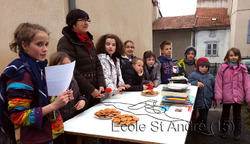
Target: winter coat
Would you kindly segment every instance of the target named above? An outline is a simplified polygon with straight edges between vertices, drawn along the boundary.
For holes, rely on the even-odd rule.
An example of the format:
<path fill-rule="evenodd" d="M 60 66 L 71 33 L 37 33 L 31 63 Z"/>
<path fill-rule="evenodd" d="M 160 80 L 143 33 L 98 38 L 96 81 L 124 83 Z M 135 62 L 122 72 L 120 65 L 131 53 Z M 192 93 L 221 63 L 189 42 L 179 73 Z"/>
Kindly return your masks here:
<path fill-rule="evenodd" d="M 79 111 L 78 112 L 74 106 L 81 100 L 84 100 L 85 102 L 85 108 L 87 105 L 87 101 L 84 95 L 81 95 L 77 82 L 75 79 L 73 79 L 70 84 L 70 85 L 68 89 L 72 89 L 73 91 L 73 95 L 74 99 L 68 102 L 66 105 L 59 109 L 60 112 L 62 116 L 64 122 L 65 121 L 66 121 L 71 118 L 78 114 L 78 113 L 83 111 L 84 108 Z"/>
<path fill-rule="evenodd" d="M 122 72 L 122 76 L 125 83 L 125 84 L 129 84 L 131 87 L 125 90 L 128 91 L 141 91 L 143 90 L 143 86 L 142 79 L 143 81 L 143 76 L 139 76 L 137 72 L 134 69 L 130 63 L 127 63 L 127 65 L 125 65 L 123 70 Z"/>
<path fill-rule="evenodd" d="M 160 62 L 157 60 L 156 59 L 154 66 L 153 64 L 153 68 L 151 74 L 149 74 L 146 64 L 145 63 L 143 67 L 144 69 L 143 84 L 147 84 L 151 82 L 153 83 L 157 83 L 157 85 L 160 85 L 161 83 L 161 71 L 160 73 L 161 66 Z"/>
<path fill-rule="evenodd" d="M 183 76 L 188 77 L 189 76 L 187 72 L 186 73 L 186 69 L 185 58 L 181 59 L 177 64 L 178 64 L 178 71 L 179 69 L 178 75 L 185 75 Z M 197 61 L 195 58 L 193 65 L 190 65 L 194 67 L 194 70 L 196 70 L 196 65 Z M 192 73 L 191 71 L 190 75 Z"/>
<path fill-rule="evenodd" d="M 218 70 L 216 77 L 215 88 L 215 98 L 217 103 L 230 104 L 236 103 L 240 104 L 244 104 L 244 100 L 245 98 L 247 102 L 250 106 L 250 82 L 248 72 L 246 66 L 243 64 L 241 62 L 235 70 L 228 62 L 224 62 L 226 63 L 222 63 Z"/>
<path fill-rule="evenodd" d="M 160 60 L 161 66 L 161 83 L 163 84 L 167 84 L 169 83 L 168 79 L 170 79 L 173 75 L 173 62 L 171 58 L 169 60 L 168 58 L 164 56 L 159 56 L 161 57 L 158 57 L 159 62 Z"/>
<path fill-rule="evenodd" d="M 126 65 L 131 64 L 133 58 L 136 58 L 136 56 L 132 55 L 130 59 L 125 55 L 124 54 L 121 58 L 120 63 L 121 70 L 122 72 L 125 66 L 126 68 Z"/>
<path fill-rule="evenodd" d="M 72 31 L 69 27 L 64 27 L 62 31 L 63 37 L 59 40 L 57 48 L 57 51 L 62 51 L 67 53 L 70 57 L 71 61 L 76 61 L 76 63 L 74 73 L 74 77 L 76 80 L 80 89 L 80 92 L 86 96 L 88 103 L 88 107 L 90 107 L 96 104 L 101 100 L 96 98 L 95 98 L 90 94 L 96 89 L 98 90 L 100 86 L 101 86 L 105 87 L 105 83 L 103 73 L 102 67 L 99 60 L 97 56 L 96 50 L 94 46 L 93 41 L 89 53 L 88 49 L 84 43 L 78 38 L 76 33 Z M 87 33 L 88 35 L 91 40 L 93 40 L 93 36 L 88 32 Z"/>
<path fill-rule="evenodd" d="M 196 70 L 190 74 L 188 78 L 188 82 L 192 84 L 190 85 L 194 85 L 197 86 L 198 82 L 200 82 L 204 84 L 204 86 L 203 88 L 199 88 L 196 96 L 194 109 L 207 109 L 211 108 L 212 102 L 214 99 L 214 87 L 215 81 L 213 75 L 212 75 L 208 72 L 205 74 L 200 73 L 200 72 Z"/>
<path fill-rule="evenodd" d="M 98 57 L 101 63 L 103 70 L 105 80 L 107 89 L 108 88 L 111 88 L 112 90 L 112 92 L 108 95 L 111 96 L 116 93 L 115 92 L 117 89 L 118 88 L 125 84 L 124 83 L 121 72 L 120 63 L 120 59 L 116 58 L 116 66 L 115 64 L 111 57 L 109 55 L 102 53 L 103 54 L 98 54 Z"/>

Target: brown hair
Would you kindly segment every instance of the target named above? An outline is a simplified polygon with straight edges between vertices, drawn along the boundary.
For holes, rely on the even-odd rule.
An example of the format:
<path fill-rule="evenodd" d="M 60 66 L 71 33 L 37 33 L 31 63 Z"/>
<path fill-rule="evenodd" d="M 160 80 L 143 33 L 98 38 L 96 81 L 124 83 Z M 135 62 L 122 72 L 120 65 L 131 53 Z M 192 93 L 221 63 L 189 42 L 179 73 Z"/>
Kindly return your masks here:
<path fill-rule="evenodd" d="M 229 54 L 231 50 L 235 55 L 239 57 L 239 60 L 238 58 L 237 63 L 240 63 L 241 61 L 241 53 L 239 49 L 237 48 L 233 48 L 235 47 L 231 48 L 227 51 L 225 58 L 224 56 L 224 61 L 228 61 L 229 63 Z"/>
<path fill-rule="evenodd" d="M 64 58 L 69 58 L 70 59 L 69 55 L 67 53 L 63 52 L 57 52 L 53 53 L 50 57 L 49 64 L 49 66 L 53 66 L 56 65 L 64 60 Z"/>
<path fill-rule="evenodd" d="M 172 45 L 172 42 L 168 41 L 163 41 L 162 43 L 161 41 L 160 47 L 162 51 L 165 46 L 166 45 Z"/>
<path fill-rule="evenodd" d="M 156 61 L 156 57 L 155 54 L 151 51 L 145 51 L 143 57 L 143 61 L 146 65 L 146 59 L 151 57 L 155 57 L 154 58 Z"/>
<path fill-rule="evenodd" d="M 42 27 L 41 25 L 28 23 L 21 23 L 16 29 L 14 33 L 14 38 L 10 44 L 9 43 L 10 50 L 14 51 L 16 54 L 18 50 L 20 51 L 24 51 L 23 47 L 22 46 L 23 41 L 25 44 L 29 45 L 37 33 L 38 31 L 42 31 L 48 34 L 49 37 L 49 33 L 46 28 Z"/>
<path fill-rule="evenodd" d="M 119 37 L 113 34 L 104 34 L 106 35 L 102 35 L 97 42 L 96 45 L 97 54 L 103 53 L 107 53 L 105 47 L 106 39 L 111 38 L 109 39 L 114 39 L 116 43 L 116 49 L 113 55 L 112 56 L 112 57 L 116 57 L 120 58 L 123 52 L 123 44 Z"/>
<path fill-rule="evenodd" d="M 140 58 L 136 57 L 132 59 L 132 64 L 136 64 L 137 62 L 137 61 L 141 60 L 142 62 L 144 61 Z"/>
<path fill-rule="evenodd" d="M 134 42 L 132 40 L 128 40 L 124 42 L 124 46 L 126 46 L 127 43 L 131 43 L 134 44 Z"/>

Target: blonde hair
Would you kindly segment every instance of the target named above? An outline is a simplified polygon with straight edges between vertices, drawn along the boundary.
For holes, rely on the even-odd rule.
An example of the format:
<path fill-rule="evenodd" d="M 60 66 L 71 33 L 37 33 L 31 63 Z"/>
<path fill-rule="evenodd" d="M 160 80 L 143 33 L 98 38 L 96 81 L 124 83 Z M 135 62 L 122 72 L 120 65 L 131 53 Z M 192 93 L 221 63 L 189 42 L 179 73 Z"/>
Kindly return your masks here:
<path fill-rule="evenodd" d="M 144 61 L 140 58 L 137 57 L 132 59 L 132 64 L 136 64 L 137 62 L 137 61 L 141 60 L 142 62 Z"/>
<path fill-rule="evenodd" d="M 42 27 L 41 25 L 28 23 L 21 23 L 16 29 L 14 33 L 14 38 L 10 44 L 9 43 L 10 50 L 14 51 L 16 54 L 18 50 L 20 51 L 24 51 L 22 44 L 23 42 L 28 45 L 30 44 L 34 37 L 37 33 L 38 31 L 42 31 L 47 33 L 49 37 L 49 33 L 46 28 Z"/>

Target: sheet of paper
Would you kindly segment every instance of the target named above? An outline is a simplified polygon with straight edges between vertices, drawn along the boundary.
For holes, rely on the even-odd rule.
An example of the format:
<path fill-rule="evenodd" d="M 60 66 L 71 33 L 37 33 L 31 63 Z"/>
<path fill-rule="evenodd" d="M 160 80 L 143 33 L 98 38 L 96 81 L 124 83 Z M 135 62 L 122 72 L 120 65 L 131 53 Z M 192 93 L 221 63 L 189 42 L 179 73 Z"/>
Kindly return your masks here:
<path fill-rule="evenodd" d="M 45 67 L 46 80 L 47 84 L 48 94 L 50 96 L 57 96 L 64 91 L 68 89 L 69 86 L 73 76 L 73 73 L 75 65 L 75 61 L 72 62 L 68 64 L 60 65 Z"/>

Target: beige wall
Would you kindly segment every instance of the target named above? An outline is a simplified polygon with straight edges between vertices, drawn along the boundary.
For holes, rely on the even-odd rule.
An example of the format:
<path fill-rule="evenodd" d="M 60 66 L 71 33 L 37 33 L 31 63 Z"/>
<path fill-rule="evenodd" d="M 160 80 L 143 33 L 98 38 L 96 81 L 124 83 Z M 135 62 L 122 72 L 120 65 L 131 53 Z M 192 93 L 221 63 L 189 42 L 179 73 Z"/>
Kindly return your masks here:
<path fill-rule="evenodd" d="M 146 50 L 152 50 L 152 4 L 151 0 L 100 0 L 96 1 L 90 0 L 76 0 L 77 9 L 78 7 L 86 11 L 90 15 L 91 23 L 89 30 L 94 36 L 95 43 L 101 35 L 108 33 L 112 33 L 118 35 L 123 42 L 129 39 L 133 41 L 135 45 L 135 55 L 142 58 L 143 52 Z"/>
<path fill-rule="evenodd" d="M 248 26 L 248 22 L 250 19 L 250 1 L 248 0 L 234 0 L 232 4 L 232 11 L 230 19 L 231 25 L 231 34 L 230 43 L 230 47 L 236 47 L 240 49 L 241 51 L 242 56 L 250 56 L 250 44 L 247 44 L 247 38 Z"/>
<path fill-rule="evenodd" d="M 118 35 L 123 41 L 130 39 L 134 41 L 136 49 L 135 50 L 135 55 L 142 57 L 143 51 L 152 49 L 152 4 L 151 0 L 102 0 L 95 1 L 91 0 L 76 0 L 76 7 L 85 10 L 89 14 L 92 21 L 88 30 L 94 35 L 94 43 L 102 34 L 111 33 Z M 17 26 L 22 22 L 28 22 L 41 24 L 41 25 L 46 27 L 51 33 L 50 38 L 50 50 L 48 56 L 52 53 L 56 51 L 56 46 L 58 41 L 62 35 L 61 31 L 65 24 L 65 18 L 68 11 L 68 0 L 8 0 L 4 1 L 1 1 L 0 12 L 0 31 L 1 29 L 0 40 L 1 45 L 0 50 L 0 62 L 1 60 L 0 70 L 1 74 L 4 68 L 18 55 L 10 51 L 8 45 L 12 41 L 13 33 Z"/>
<path fill-rule="evenodd" d="M 172 43 L 172 58 L 178 60 L 184 58 L 184 54 L 185 50 L 186 47 L 192 45 L 191 42 L 193 41 L 192 39 L 192 35 L 191 31 L 154 31 L 153 34 L 153 44 L 154 52 L 158 58 L 159 54 L 160 56 L 160 43 L 165 40 L 167 41 L 171 41 Z"/>

